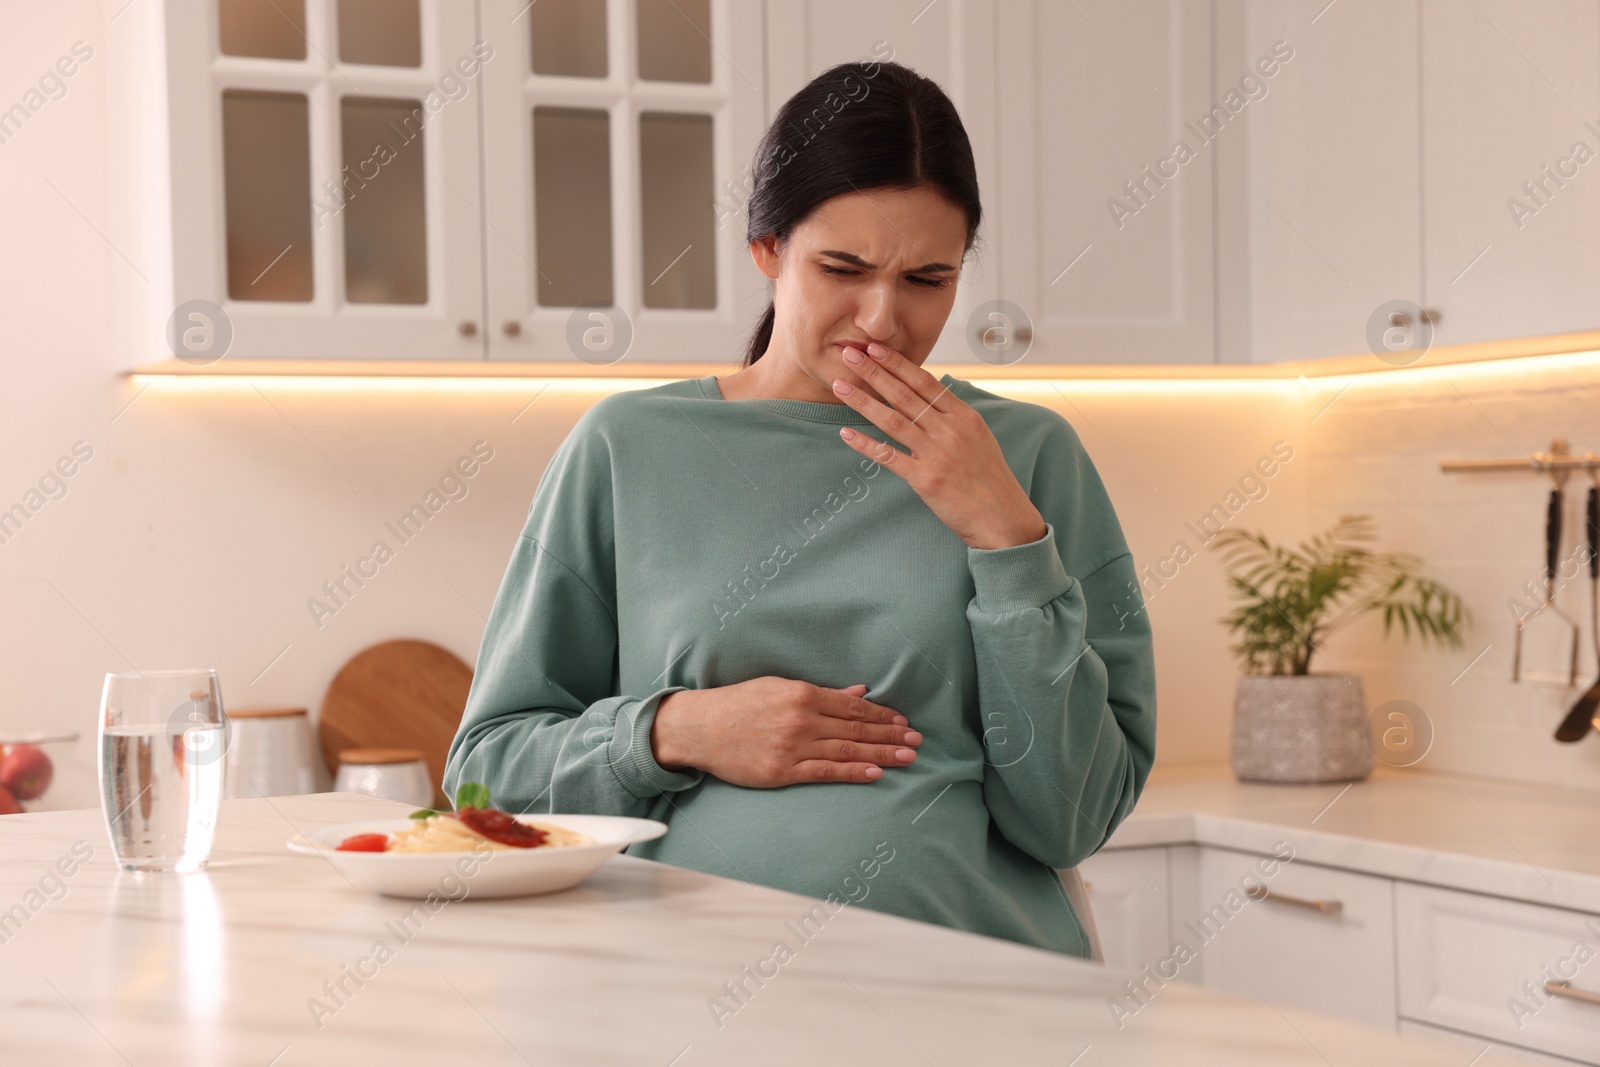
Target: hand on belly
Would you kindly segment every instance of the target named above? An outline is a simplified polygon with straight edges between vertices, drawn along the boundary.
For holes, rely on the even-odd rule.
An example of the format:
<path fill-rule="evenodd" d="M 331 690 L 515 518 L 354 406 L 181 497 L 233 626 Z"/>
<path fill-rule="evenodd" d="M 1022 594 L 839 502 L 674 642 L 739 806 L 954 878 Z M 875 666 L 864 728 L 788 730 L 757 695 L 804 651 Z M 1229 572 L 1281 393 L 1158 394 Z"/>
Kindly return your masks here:
<path fill-rule="evenodd" d="M 896 710 L 864 700 L 865 684 L 834 690 L 794 679 L 766 676 L 729 686 L 676 692 L 664 699 L 657 709 L 650 740 L 657 763 L 669 770 L 698 769 L 733 784 L 757 788 L 771 788 L 806 782 L 871 782 L 883 777 L 883 768 L 910 765 L 923 738 Z"/>

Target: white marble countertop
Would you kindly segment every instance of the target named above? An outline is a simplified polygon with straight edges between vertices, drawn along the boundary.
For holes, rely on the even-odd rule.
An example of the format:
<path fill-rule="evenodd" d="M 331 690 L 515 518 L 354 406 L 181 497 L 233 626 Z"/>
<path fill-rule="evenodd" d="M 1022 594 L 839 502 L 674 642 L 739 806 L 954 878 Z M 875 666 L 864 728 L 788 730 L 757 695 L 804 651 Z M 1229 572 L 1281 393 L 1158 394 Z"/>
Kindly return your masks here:
<path fill-rule="evenodd" d="M 389 927 L 412 905 L 355 889 L 326 861 L 285 851 L 291 834 L 325 824 L 399 814 L 404 806 L 351 793 L 226 801 L 210 869 L 193 875 L 140 875 L 115 869 L 98 810 L 0 817 L 0 955 L 0 1061 L 8 1065 L 178 1065 L 555 1064 L 621 1064 L 672 1067 L 718 1064 L 1095 1065 L 1460 1067 L 1459 1052 L 1313 1015 L 1170 983 L 1120 1031 L 1106 1003 L 1129 976 L 1070 957 L 847 906 L 802 944 L 788 928 L 816 903 L 802 897 L 624 856 L 615 857 L 581 887 L 545 897 L 451 902 L 404 942 Z M 795 955 L 719 1027 L 708 1003 L 783 938 Z M 383 939 L 393 955 L 317 1025 L 310 1002 Z M 81 840 L 94 854 L 71 878 L 50 883 L 46 869 Z"/>
<path fill-rule="evenodd" d="M 1327 865 L 1410 881 L 1600 913 L 1600 792 L 1541 787 L 1380 767 L 1364 782 L 1326 785 L 1277 785 L 1239 782 L 1225 763 L 1159 769 L 1153 773 L 1134 811 L 1117 830 L 1107 848 L 1198 843 L 1269 855 L 1275 842 L 1286 839 L 1294 848 L 1296 862 Z"/>

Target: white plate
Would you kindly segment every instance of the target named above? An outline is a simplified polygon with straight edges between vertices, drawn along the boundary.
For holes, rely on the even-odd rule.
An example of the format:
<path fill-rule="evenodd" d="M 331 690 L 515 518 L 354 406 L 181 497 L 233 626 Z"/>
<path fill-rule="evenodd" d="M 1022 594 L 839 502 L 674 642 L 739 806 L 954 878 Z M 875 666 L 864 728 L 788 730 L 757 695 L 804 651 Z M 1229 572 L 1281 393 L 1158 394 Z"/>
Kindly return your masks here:
<path fill-rule="evenodd" d="M 493 898 L 555 892 L 578 885 L 617 852 L 631 844 L 655 839 L 667 833 L 667 825 L 658 821 L 628 817 L 574 814 L 518 816 L 523 823 L 544 823 L 574 830 L 595 840 L 593 845 L 520 849 L 484 849 L 478 852 L 414 853 L 337 851 L 337 845 L 352 835 L 364 833 L 394 833 L 416 823 L 405 817 L 347 823 L 324 827 L 289 840 L 288 847 L 297 853 L 322 856 L 354 881 L 384 895 L 422 900 L 435 893 L 440 899 Z"/>

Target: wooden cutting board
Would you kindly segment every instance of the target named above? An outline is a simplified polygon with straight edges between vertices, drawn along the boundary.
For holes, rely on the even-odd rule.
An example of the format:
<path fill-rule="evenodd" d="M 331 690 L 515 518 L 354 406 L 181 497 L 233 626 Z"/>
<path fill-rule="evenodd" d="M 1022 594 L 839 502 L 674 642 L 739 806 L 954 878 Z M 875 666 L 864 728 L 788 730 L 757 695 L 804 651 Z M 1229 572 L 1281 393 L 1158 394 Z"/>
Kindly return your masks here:
<path fill-rule="evenodd" d="M 396 640 L 375 645 L 357 654 L 340 670 L 329 687 L 322 706 L 318 730 L 321 747 L 330 772 L 337 775 L 340 751 L 350 748 L 411 748 L 423 752 L 436 793 L 434 806 L 449 805 L 439 788 L 448 750 L 460 724 L 473 675 L 472 668 L 448 650 L 421 640 Z"/>

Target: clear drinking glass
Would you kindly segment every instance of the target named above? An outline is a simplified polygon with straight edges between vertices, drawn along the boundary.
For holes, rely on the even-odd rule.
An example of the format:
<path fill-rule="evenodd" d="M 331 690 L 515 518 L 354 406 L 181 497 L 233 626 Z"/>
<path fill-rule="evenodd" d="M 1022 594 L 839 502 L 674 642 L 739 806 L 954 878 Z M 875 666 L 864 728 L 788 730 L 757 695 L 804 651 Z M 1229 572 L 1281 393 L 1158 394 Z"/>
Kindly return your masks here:
<path fill-rule="evenodd" d="M 224 778 L 227 725 L 215 670 L 174 670 L 107 674 L 102 693 L 98 764 L 103 811 L 114 855 L 122 869 L 185 872 L 203 869 L 212 848 Z"/>

